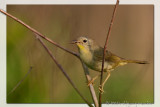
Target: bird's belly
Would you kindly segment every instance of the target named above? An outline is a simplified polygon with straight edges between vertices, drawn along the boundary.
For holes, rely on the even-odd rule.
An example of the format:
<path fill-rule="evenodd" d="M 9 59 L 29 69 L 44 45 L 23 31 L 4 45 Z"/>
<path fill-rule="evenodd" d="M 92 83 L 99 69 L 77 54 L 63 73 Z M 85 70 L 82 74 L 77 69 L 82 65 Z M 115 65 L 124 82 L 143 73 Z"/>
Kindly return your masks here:
<path fill-rule="evenodd" d="M 91 53 L 88 52 L 84 54 L 84 52 L 80 54 L 80 57 L 82 60 L 87 66 L 88 67 L 93 70 L 97 71 L 101 71 L 102 66 L 102 62 L 100 61 L 95 61 L 92 56 Z M 105 61 L 104 64 L 104 71 L 105 71 L 112 68 L 112 65 L 109 63 Z"/>
<path fill-rule="evenodd" d="M 88 63 L 85 63 L 89 68 L 94 70 L 97 71 L 101 72 L 102 66 L 102 62 L 92 62 Z M 104 63 L 104 71 L 109 70 L 107 69 L 112 69 L 112 67 L 109 63 L 105 62 Z"/>

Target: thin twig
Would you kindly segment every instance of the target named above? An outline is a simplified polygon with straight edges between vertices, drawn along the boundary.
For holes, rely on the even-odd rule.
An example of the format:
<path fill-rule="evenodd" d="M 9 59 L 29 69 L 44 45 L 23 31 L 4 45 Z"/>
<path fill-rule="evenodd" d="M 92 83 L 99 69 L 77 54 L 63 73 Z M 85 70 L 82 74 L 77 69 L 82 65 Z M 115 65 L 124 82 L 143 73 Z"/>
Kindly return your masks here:
<path fill-rule="evenodd" d="M 119 4 L 119 0 L 117 0 L 116 5 L 115 5 L 112 17 L 109 28 L 108 32 L 105 43 L 104 48 L 103 55 L 102 64 L 101 75 L 100 82 L 100 86 L 102 86 L 103 74 L 104 68 L 104 64 L 106 52 L 108 40 L 111 32 L 111 29 L 113 24 L 116 11 L 117 7 Z M 99 92 L 99 106 L 101 107 L 102 105 L 102 92 Z"/>
<path fill-rule="evenodd" d="M 60 65 L 52 54 L 51 52 L 46 46 L 43 42 L 39 37 L 40 36 L 36 34 L 35 33 L 36 37 L 45 49 L 52 59 L 56 64 L 58 67 L 62 72 L 67 79 L 76 91 L 87 104 L 91 107 L 93 107 L 91 103 L 88 101 L 86 100 L 88 99 L 85 99 L 78 89 L 74 84 L 71 79 L 70 79 L 68 75 L 64 70 L 61 65 Z"/>
<path fill-rule="evenodd" d="M 6 15 L 10 17 L 19 23 L 23 25 L 27 28 L 30 29 L 30 30 L 44 39 L 58 47 L 71 54 L 77 57 L 79 57 L 79 55 L 78 54 L 67 49 L 61 46 L 55 42 L 50 39 L 46 37 L 42 34 L 37 31 L 33 28 L 28 25 L 19 19 L 6 12 L 1 9 L 0 8 L 0 12 L 1 12 Z"/>
<path fill-rule="evenodd" d="M 94 103 L 95 107 L 99 107 L 98 101 L 94 88 L 92 84 L 89 85 L 91 96 L 92 94 L 92 99 Z M 89 74 L 88 67 L 81 61 L 84 71 L 87 81 L 87 82 L 91 81 L 91 78 Z"/>
<path fill-rule="evenodd" d="M 8 96 L 16 90 L 18 86 L 22 83 L 31 71 L 33 67 L 31 66 L 28 71 L 25 75 L 17 84 L 8 94 L 7 96 Z"/>

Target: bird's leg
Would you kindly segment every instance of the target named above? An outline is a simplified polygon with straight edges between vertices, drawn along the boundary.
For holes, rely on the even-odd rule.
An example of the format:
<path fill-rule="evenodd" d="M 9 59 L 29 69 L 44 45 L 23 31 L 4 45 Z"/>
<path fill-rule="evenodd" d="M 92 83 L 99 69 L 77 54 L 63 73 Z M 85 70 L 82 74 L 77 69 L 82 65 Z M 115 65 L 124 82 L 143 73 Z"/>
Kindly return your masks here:
<path fill-rule="evenodd" d="M 98 75 L 94 77 L 88 82 L 87 86 L 91 85 L 89 84 L 93 84 L 93 82 L 101 75 Z"/>
<path fill-rule="evenodd" d="M 107 75 L 103 83 L 101 83 L 103 84 L 99 86 L 99 89 L 102 94 L 104 91 L 103 89 L 104 85 L 107 81 L 110 76 L 110 71 L 107 71 Z"/>

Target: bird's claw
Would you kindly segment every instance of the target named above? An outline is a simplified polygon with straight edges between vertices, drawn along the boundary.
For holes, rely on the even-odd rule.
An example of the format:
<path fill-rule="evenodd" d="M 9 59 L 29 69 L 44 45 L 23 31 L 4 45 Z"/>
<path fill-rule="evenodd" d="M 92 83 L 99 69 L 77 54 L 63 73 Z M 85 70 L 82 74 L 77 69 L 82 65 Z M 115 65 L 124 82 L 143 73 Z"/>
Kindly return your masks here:
<path fill-rule="evenodd" d="M 99 88 L 100 93 L 103 94 L 104 93 L 103 86 L 100 85 Z"/>
<path fill-rule="evenodd" d="M 87 83 L 87 86 L 90 86 L 88 85 L 93 84 L 94 80 L 93 79 L 91 80 Z"/>

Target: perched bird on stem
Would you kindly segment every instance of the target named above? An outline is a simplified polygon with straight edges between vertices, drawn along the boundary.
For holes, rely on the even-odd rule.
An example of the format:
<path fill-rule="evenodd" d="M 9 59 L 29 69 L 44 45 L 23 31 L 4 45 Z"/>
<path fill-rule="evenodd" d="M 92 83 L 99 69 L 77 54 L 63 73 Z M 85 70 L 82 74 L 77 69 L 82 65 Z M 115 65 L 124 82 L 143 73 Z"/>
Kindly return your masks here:
<path fill-rule="evenodd" d="M 78 48 L 80 57 L 81 59 L 87 66 L 88 67 L 93 70 L 101 72 L 102 64 L 103 52 L 104 48 L 101 47 L 96 44 L 93 40 L 86 37 L 80 37 L 76 40 L 71 42 L 73 43 L 71 44 L 76 44 Z M 104 85 L 110 76 L 110 72 L 116 68 L 116 67 L 125 65 L 129 63 L 146 64 L 148 64 L 148 62 L 144 61 L 132 60 L 128 60 L 120 57 L 114 54 L 107 50 L 106 49 L 106 53 L 104 65 L 104 72 L 106 72 L 108 73 L 104 81 L 103 82 L 101 87 L 99 87 L 99 89 L 101 92 L 105 92 L 103 90 Z M 88 84 L 89 85 L 95 81 L 93 80 L 96 80 L 98 76 L 101 76 L 99 75 L 98 75 L 93 78 L 92 79 Z"/>

